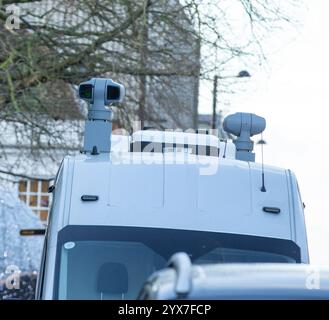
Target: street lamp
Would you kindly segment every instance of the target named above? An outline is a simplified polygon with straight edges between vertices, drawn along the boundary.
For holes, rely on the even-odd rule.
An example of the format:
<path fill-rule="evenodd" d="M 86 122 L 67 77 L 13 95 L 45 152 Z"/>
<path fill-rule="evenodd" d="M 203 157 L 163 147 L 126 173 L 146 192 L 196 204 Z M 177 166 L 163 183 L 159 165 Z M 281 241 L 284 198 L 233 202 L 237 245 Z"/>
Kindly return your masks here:
<path fill-rule="evenodd" d="M 245 70 L 241 70 L 236 76 L 229 76 L 221 77 L 217 75 L 216 74 L 214 78 L 213 97 L 213 105 L 212 124 L 212 129 L 216 129 L 216 122 L 217 112 L 216 114 L 217 106 L 217 91 L 218 79 L 237 78 L 242 78 L 251 77 L 250 73 L 249 72 Z"/>
<path fill-rule="evenodd" d="M 268 143 L 262 138 L 260 138 L 262 139 L 258 141 L 257 144 L 258 145 L 264 145 Z"/>

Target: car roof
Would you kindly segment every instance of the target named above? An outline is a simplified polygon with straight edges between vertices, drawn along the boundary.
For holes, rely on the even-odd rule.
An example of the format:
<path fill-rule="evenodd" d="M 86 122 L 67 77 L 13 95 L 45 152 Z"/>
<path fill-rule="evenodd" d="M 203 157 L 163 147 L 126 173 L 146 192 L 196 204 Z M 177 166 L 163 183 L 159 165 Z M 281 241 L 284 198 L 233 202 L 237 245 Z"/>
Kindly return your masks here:
<path fill-rule="evenodd" d="M 245 299 L 249 300 L 268 299 L 329 299 L 329 268 L 323 268 L 302 264 L 283 264 L 255 263 L 253 264 L 226 264 L 194 265 L 192 269 L 192 284 L 190 292 L 185 296 L 177 296 L 175 292 L 175 284 L 177 280 L 176 272 L 170 268 L 165 269 L 156 273 L 147 281 L 154 284 L 158 289 L 156 293 L 156 299 Z"/>

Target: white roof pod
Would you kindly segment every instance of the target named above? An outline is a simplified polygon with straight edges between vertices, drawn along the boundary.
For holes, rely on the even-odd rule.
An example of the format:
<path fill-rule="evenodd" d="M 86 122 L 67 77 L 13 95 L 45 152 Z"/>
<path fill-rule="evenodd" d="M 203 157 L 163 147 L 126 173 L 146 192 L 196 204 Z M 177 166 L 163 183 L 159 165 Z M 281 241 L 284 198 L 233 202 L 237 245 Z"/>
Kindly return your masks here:
<path fill-rule="evenodd" d="M 186 132 L 170 130 L 161 131 L 153 130 L 141 130 L 133 133 L 132 135 L 130 152 L 139 152 L 146 150 L 153 152 L 171 153 L 174 152 L 184 152 L 189 154 L 218 157 L 222 157 L 231 159 L 235 159 L 235 147 L 232 142 L 224 141 L 220 141 L 216 136 L 208 134 L 203 134 L 191 132 Z"/>

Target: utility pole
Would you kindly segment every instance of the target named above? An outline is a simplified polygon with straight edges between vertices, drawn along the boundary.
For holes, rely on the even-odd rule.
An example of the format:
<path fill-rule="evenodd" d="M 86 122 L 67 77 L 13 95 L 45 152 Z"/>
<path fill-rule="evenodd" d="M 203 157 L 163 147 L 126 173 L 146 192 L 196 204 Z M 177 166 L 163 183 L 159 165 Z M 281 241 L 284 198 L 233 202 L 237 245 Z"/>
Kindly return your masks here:
<path fill-rule="evenodd" d="M 144 17 L 140 38 L 141 41 L 140 46 L 140 63 L 143 73 L 146 68 L 147 64 L 148 39 L 149 37 L 148 33 L 149 23 L 149 11 L 148 9 L 150 0 L 146 0 L 144 6 Z M 141 129 L 143 129 L 145 125 L 146 106 L 147 92 L 147 76 L 144 74 L 139 77 L 140 83 L 140 89 L 139 114 L 139 118 L 141 125 Z"/>
<path fill-rule="evenodd" d="M 213 106 L 212 123 L 212 129 L 216 129 L 217 113 L 216 114 L 217 104 L 217 89 L 218 77 L 216 74 L 214 78 L 213 95 Z"/>
<path fill-rule="evenodd" d="M 217 123 L 217 95 L 218 79 L 238 78 L 242 78 L 251 77 L 250 73 L 248 71 L 244 70 L 242 70 L 235 76 L 230 76 L 220 77 L 217 75 L 216 74 L 214 78 L 213 93 L 213 97 L 212 116 L 212 129 L 216 129 Z"/>

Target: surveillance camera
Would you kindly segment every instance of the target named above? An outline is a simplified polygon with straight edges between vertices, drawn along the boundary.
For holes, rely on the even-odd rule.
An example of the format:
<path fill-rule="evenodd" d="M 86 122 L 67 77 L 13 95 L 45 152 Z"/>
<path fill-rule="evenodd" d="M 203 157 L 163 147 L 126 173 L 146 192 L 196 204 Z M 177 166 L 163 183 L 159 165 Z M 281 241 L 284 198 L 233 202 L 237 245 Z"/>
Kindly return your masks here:
<path fill-rule="evenodd" d="M 120 84 L 115 82 L 111 79 L 93 78 L 89 80 L 80 84 L 78 93 L 80 98 L 92 104 L 97 103 L 101 103 L 105 105 L 110 105 L 114 103 L 118 103 L 122 102 L 125 94 L 125 90 L 124 86 Z"/>

